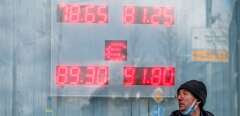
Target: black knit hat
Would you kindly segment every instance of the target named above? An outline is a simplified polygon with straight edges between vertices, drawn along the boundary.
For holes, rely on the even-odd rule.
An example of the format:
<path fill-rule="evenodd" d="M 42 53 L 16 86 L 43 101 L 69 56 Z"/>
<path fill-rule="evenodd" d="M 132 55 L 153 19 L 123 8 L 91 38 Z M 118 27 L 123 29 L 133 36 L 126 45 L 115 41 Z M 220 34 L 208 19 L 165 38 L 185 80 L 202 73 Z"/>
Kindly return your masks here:
<path fill-rule="evenodd" d="M 189 80 L 191 81 L 188 81 L 184 83 L 178 88 L 177 92 L 178 94 L 181 89 L 185 89 L 191 93 L 192 93 L 193 96 L 197 99 L 201 101 L 201 103 L 199 105 L 200 109 L 203 109 L 203 107 L 206 101 L 207 95 L 207 90 L 205 84 L 201 81 L 193 80 Z"/>

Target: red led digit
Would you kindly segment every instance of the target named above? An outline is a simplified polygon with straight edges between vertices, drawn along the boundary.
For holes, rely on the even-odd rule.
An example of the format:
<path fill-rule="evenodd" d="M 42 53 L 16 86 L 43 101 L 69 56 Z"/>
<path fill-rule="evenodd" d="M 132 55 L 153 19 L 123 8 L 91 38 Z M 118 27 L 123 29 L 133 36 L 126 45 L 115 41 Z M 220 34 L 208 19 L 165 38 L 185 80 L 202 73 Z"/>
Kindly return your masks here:
<path fill-rule="evenodd" d="M 57 86 L 62 86 L 66 84 L 68 80 L 68 67 L 66 66 L 57 66 L 56 69 L 56 82 Z"/>
<path fill-rule="evenodd" d="M 174 12 L 172 7 L 165 7 L 164 6 L 163 11 L 164 25 L 167 27 L 171 27 L 173 25 L 174 21 Z"/>
<path fill-rule="evenodd" d="M 129 85 L 134 85 L 136 82 L 136 68 L 134 67 L 125 67 L 124 70 L 123 74 L 124 72 L 124 85 L 128 86 Z"/>
<path fill-rule="evenodd" d="M 98 18 L 98 23 L 102 24 L 107 22 L 108 18 L 107 13 L 107 7 L 104 5 L 97 7 L 97 13 L 99 20 Z"/>
<path fill-rule="evenodd" d="M 151 68 L 151 84 L 154 85 L 160 85 L 162 80 L 162 74 L 163 68 L 157 67 L 153 67 L 155 68 Z"/>
<path fill-rule="evenodd" d="M 93 5 L 87 5 L 85 8 L 85 22 L 90 23 L 94 23 L 96 21 L 96 17 L 94 11 L 93 13 L 95 6 Z"/>
<path fill-rule="evenodd" d="M 99 85 L 106 85 L 108 82 L 108 67 L 106 66 L 102 66 L 98 68 L 97 73 L 96 84 Z"/>
<path fill-rule="evenodd" d="M 136 10 L 134 6 L 127 6 L 124 8 L 123 23 L 126 24 L 134 24 L 135 20 Z"/>
<path fill-rule="evenodd" d="M 161 7 L 159 7 L 155 6 L 153 9 L 153 15 L 151 17 L 151 24 L 156 25 L 160 23 L 160 18 L 162 13 L 160 12 L 162 12 Z"/>
<path fill-rule="evenodd" d="M 148 8 L 147 7 L 143 7 L 143 12 L 142 19 L 142 23 L 145 24 L 149 23 L 148 14 Z"/>
<path fill-rule="evenodd" d="M 126 60 L 127 58 L 126 54 L 127 50 L 127 45 L 126 41 L 118 41 L 108 40 L 110 41 L 106 41 L 105 52 L 105 60 L 121 61 Z"/>
<path fill-rule="evenodd" d="M 165 70 L 166 74 L 163 79 L 163 85 L 168 86 L 173 86 L 175 83 L 175 68 L 173 67 L 168 67 L 167 69 L 166 67 L 166 72 Z"/>
<path fill-rule="evenodd" d="M 86 79 L 86 84 L 93 85 L 94 84 L 94 80 L 96 80 L 96 67 L 94 66 L 88 66 L 87 68 L 87 72 L 86 76 L 87 80 Z"/>
<path fill-rule="evenodd" d="M 59 7 L 62 13 L 62 17 L 61 17 L 63 22 L 68 22 L 69 20 L 69 15 L 68 17 L 69 13 L 69 6 L 63 3 L 59 5 Z"/>
<path fill-rule="evenodd" d="M 68 18 L 68 22 L 71 23 L 78 23 L 80 20 L 80 5 L 78 4 L 72 4 L 70 5 L 69 6 L 69 12 L 68 13 L 70 14 L 67 14 Z"/>
<path fill-rule="evenodd" d="M 75 85 L 79 84 L 80 78 L 80 67 L 78 66 L 71 66 L 69 69 L 69 84 L 71 85 Z"/>
<path fill-rule="evenodd" d="M 147 85 L 150 84 L 150 78 L 148 76 L 148 71 L 149 73 L 148 68 L 143 68 L 142 82 L 143 85 Z"/>

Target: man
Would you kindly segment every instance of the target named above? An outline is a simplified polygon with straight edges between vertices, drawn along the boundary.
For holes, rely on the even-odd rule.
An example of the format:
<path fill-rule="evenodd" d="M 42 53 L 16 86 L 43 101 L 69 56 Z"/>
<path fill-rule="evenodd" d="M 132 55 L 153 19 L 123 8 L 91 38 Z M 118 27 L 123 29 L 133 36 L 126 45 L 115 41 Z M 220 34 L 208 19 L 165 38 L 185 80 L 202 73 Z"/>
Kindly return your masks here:
<path fill-rule="evenodd" d="M 214 116 L 213 114 L 209 112 L 204 110 L 203 107 L 206 101 L 207 95 L 207 90 L 205 85 L 203 82 L 195 80 L 191 80 L 186 82 L 179 87 L 177 91 L 177 98 L 179 106 L 179 110 L 172 112 L 170 116 Z"/>

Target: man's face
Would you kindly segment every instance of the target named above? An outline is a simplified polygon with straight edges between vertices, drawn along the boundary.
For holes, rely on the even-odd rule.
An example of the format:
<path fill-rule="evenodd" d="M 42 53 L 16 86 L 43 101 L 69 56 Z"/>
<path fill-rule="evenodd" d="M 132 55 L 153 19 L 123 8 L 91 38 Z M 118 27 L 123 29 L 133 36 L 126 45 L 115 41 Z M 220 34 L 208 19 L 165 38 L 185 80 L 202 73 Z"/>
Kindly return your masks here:
<path fill-rule="evenodd" d="M 177 98 L 179 106 L 179 110 L 182 112 L 186 110 L 186 109 L 192 105 L 192 104 L 196 99 L 190 92 L 185 89 L 181 89 L 177 95 Z"/>

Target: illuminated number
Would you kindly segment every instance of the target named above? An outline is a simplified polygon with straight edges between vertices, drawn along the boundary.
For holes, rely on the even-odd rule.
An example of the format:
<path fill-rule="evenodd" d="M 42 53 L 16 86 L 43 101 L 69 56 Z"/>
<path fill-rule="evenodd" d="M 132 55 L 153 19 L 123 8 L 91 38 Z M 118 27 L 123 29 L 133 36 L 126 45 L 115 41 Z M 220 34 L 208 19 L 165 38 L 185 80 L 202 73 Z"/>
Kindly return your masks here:
<path fill-rule="evenodd" d="M 62 4 L 59 6 L 62 11 L 62 21 L 64 22 L 68 22 L 69 20 L 69 6 L 64 4 Z"/>
<path fill-rule="evenodd" d="M 132 67 L 125 67 L 124 70 L 124 85 L 134 85 L 135 84 L 136 76 L 136 68 Z"/>
<path fill-rule="evenodd" d="M 170 68 L 166 68 L 166 72 L 165 70 L 166 74 L 163 78 L 163 85 L 168 86 L 173 86 L 175 83 L 175 68 L 173 67 L 168 67 Z"/>
<path fill-rule="evenodd" d="M 154 85 L 160 85 L 161 83 L 161 81 L 162 77 L 161 79 L 162 74 L 161 76 L 162 72 L 162 68 L 156 67 L 155 67 L 151 69 L 151 84 Z"/>
<path fill-rule="evenodd" d="M 57 86 L 62 86 L 67 83 L 68 79 L 68 67 L 66 66 L 57 66 L 56 71 L 56 82 Z"/>
<path fill-rule="evenodd" d="M 80 67 L 78 66 L 71 66 L 69 69 L 69 84 L 74 85 L 75 85 L 79 84 L 80 78 Z"/>
<path fill-rule="evenodd" d="M 127 6 L 124 8 L 124 12 L 123 19 L 124 24 L 133 24 L 135 21 L 135 13 L 136 11 L 134 6 Z"/>
<path fill-rule="evenodd" d="M 68 19 L 70 20 L 67 20 L 71 23 L 76 23 L 80 21 L 80 5 L 76 4 L 71 4 L 73 5 L 69 5 L 69 12 L 68 17 L 69 15 Z"/>
<path fill-rule="evenodd" d="M 163 8 L 163 10 L 164 24 L 167 28 L 168 27 L 172 26 L 174 22 L 174 12 L 172 7 L 167 7 Z"/>
<path fill-rule="evenodd" d="M 160 12 L 162 12 L 161 7 L 154 7 L 153 10 L 153 15 L 151 17 L 151 23 L 155 25 L 159 24 L 160 22 L 160 18 L 162 13 Z"/>
<path fill-rule="evenodd" d="M 147 18 L 148 16 L 148 8 L 144 7 L 143 8 L 143 14 L 142 23 L 146 24 L 149 23 L 149 19 Z"/>
<path fill-rule="evenodd" d="M 92 11 L 94 10 L 95 6 L 93 5 L 87 5 L 85 9 L 85 22 L 90 23 L 94 23 L 95 21 L 95 15 Z"/>
<path fill-rule="evenodd" d="M 106 85 L 108 82 L 108 67 L 106 66 L 101 66 L 103 67 L 99 67 L 97 71 L 97 75 L 96 82 L 97 85 Z"/>
<path fill-rule="evenodd" d="M 148 74 L 148 68 L 144 68 L 143 71 L 142 83 L 143 85 L 147 85 L 150 84 L 149 78 L 147 74 Z"/>
<path fill-rule="evenodd" d="M 107 13 L 107 9 L 105 5 L 97 7 L 97 12 L 99 19 L 98 23 L 106 23 L 108 19 Z"/>
<path fill-rule="evenodd" d="M 94 83 L 95 78 L 96 80 L 96 67 L 92 66 L 88 66 L 90 67 L 87 67 L 87 71 L 86 78 L 87 76 L 86 84 L 93 85 Z"/>

